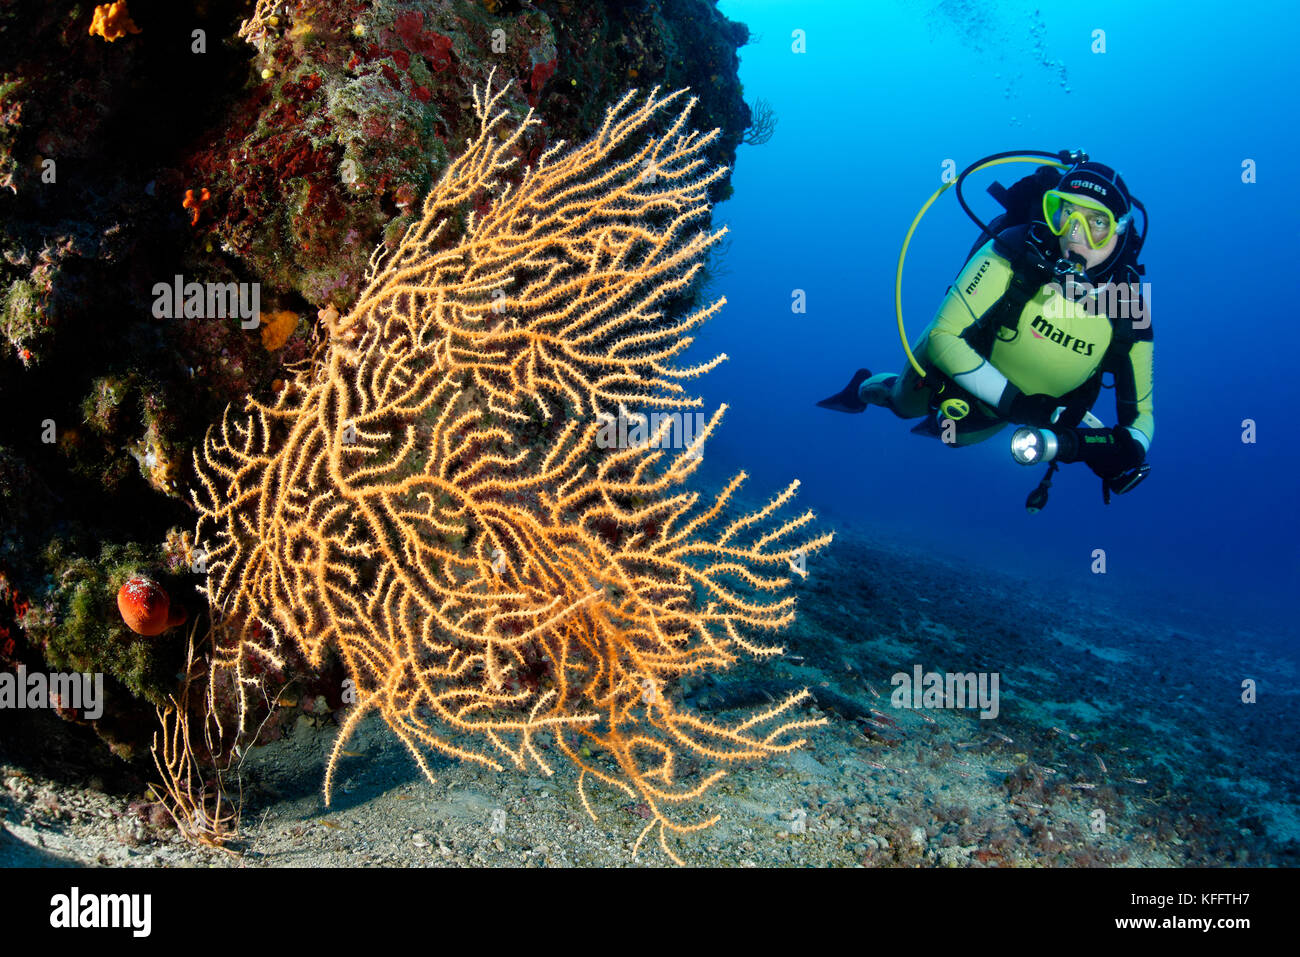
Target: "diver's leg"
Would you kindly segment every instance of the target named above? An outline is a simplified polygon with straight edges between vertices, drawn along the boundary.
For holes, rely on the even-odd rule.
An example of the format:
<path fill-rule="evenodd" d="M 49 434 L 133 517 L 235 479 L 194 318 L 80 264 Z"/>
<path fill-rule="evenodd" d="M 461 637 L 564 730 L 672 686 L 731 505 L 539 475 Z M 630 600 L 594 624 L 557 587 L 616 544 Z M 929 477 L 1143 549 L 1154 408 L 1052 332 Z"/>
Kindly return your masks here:
<path fill-rule="evenodd" d="M 926 387 L 919 387 L 920 378 L 910 363 L 901 375 L 892 373 L 875 375 L 863 382 L 859 388 L 859 397 L 865 403 L 886 406 L 898 417 L 906 419 L 921 417 L 929 411 L 930 389 Z"/>
<path fill-rule="evenodd" d="M 859 395 L 863 402 L 886 406 L 899 418 L 908 419 L 921 417 L 929 413 L 933 390 L 929 387 L 921 385 L 922 376 L 918 374 L 912 363 L 908 362 L 901 374 L 883 374 L 871 377 L 859 387 Z M 912 346 L 912 352 L 928 372 L 930 368 L 927 358 L 929 336 L 937 317 L 918 336 Z"/>

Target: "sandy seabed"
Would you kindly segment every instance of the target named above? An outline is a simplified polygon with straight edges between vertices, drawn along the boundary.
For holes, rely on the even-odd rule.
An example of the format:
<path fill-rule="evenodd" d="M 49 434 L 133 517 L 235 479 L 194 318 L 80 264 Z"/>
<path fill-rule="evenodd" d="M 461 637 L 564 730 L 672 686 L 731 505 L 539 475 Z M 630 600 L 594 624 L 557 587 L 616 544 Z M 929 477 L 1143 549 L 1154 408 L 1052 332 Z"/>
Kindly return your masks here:
<path fill-rule="evenodd" d="M 833 546 L 808 564 L 796 623 L 783 637 L 785 656 L 682 684 L 682 704 L 713 718 L 736 717 L 802 686 L 814 692 L 807 713 L 830 719 L 795 753 L 731 769 L 698 810 L 722 819 L 704 833 L 668 839 L 687 864 L 731 866 L 1297 866 L 1300 862 L 1300 736 L 1294 721 L 1299 663 L 1274 635 L 1240 630 L 1175 606 L 1139 605 L 1117 594 L 1042 594 L 1042 586 L 1011 574 L 983 572 L 977 585 L 957 566 L 840 528 Z M 244 763 L 241 837 L 225 850 L 186 845 L 172 827 L 153 827 L 130 809 L 142 795 L 110 793 L 98 780 L 54 780 L 8 761 L 0 761 L 0 866 L 479 866 L 659 866 L 670 862 L 650 837 L 632 858 L 646 809 L 610 788 L 589 788 L 599 820 L 592 821 L 576 795 L 576 772 L 559 757 L 549 778 L 536 769 L 500 772 L 435 758 L 436 784 L 425 779 L 400 743 L 377 717 L 363 723 L 340 766 L 331 808 L 323 804 L 324 762 L 337 728 L 303 716 L 288 737 L 253 751 Z M 897 709 L 891 702 L 891 677 L 923 671 L 998 674 L 998 716 L 981 720 L 978 708 Z M 1257 682 L 1258 702 L 1242 703 L 1242 680 Z"/>

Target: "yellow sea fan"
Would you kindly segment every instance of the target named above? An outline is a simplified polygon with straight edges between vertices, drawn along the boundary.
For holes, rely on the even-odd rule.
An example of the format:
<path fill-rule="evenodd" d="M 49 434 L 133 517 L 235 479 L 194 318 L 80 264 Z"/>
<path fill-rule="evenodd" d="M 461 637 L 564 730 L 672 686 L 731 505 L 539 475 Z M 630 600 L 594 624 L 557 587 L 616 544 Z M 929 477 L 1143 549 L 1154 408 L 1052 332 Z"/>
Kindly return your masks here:
<path fill-rule="evenodd" d="M 624 409 L 694 408 L 702 403 L 681 385 L 726 358 L 679 366 L 692 330 L 719 310 L 723 299 L 678 319 L 658 307 L 689 286 L 716 234 L 703 229 L 709 186 L 726 171 L 707 168 L 702 150 L 717 134 L 688 131 L 685 91 L 618 101 L 593 139 L 567 154 L 552 146 L 531 170 L 516 170 L 520 140 L 534 118 L 513 123 L 489 89 L 474 99 L 481 132 L 427 196 L 421 216 L 386 261 L 377 251 L 366 289 L 350 314 L 334 322 L 323 360 L 268 405 L 251 399 L 210 433 L 195 464 L 202 485 L 196 538 L 207 548 L 209 598 L 224 614 L 262 626 L 217 656 L 244 683 L 251 657 L 279 664 L 289 646 L 319 666 L 328 647 L 340 653 L 359 695 L 332 754 L 325 792 L 344 741 L 365 713 L 377 710 L 432 779 L 425 757 L 431 750 L 488 765 L 552 769 L 537 739 L 545 734 L 578 768 L 583 805 L 595 816 L 584 785 L 593 777 L 644 803 L 666 853 L 665 832 L 696 830 L 714 819 L 680 823 L 673 807 L 697 800 L 724 771 L 682 780 L 676 755 L 723 763 L 791 750 L 803 742 L 794 735 L 821 720 L 800 716 L 798 694 L 733 727 L 678 710 L 666 690 L 678 675 L 727 667 L 740 654 L 779 654 L 748 635 L 791 623 L 794 597 L 783 594 L 799 558 L 828 544 L 830 534 L 807 537 L 811 513 L 777 521 L 797 482 L 756 512 L 733 514 L 740 474 L 707 506 L 683 487 L 726 407 L 714 413 L 688 448 L 666 452 L 668 419 L 648 443 L 607 450 L 598 441 L 603 419 Z"/>

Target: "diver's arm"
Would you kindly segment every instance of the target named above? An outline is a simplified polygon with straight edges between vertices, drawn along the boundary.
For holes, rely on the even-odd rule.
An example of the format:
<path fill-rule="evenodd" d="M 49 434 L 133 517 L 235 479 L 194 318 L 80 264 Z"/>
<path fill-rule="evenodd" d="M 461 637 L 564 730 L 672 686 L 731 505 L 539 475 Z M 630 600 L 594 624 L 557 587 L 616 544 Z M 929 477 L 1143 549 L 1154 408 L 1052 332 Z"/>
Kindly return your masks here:
<path fill-rule="evenodd" d="M 967 391 L 991 406 L 998 407 L 1009 387 L 1007 378 L 964 340 L 961 335 L 1001 298 L 1010 284 L 1012 273 L 1009 262 L 993 251 L 991 239 L 972 256 L 949 290 L 930 329 L 927 347 L 930 361 Z"/>
<path fill-rule="evenodd" d="M 1079 442 L 1076 452 L 1060 457 L 1061 462 L 1082 460 L 1101 478 L 1111 480 L 1133 471 L 1144 463 L 1154 433 L 1152 368 L 1153 348 L 1149 325 L 1130 331 L 1117 323 L 1117 338 L 1112 341 L 1111 353 L 1104 366 L 1115 375 L 1117 423 L 1113 429 L 1075 429 Z"/>
<path fill-rule="evenodd" d="M 1115 367 L 1117 421 L 1119 426 L 1127 428 L 1142 446 L 1144 451 L 1148 451 L 1154 434 L 1153 399 L 1153 342 L 1148 340 L 1133 342 Z"/>
<path fill-rule="evenodd" d="M 1130 295 L 1120 303 L 1120 314 L 1111 320 L 1115 334 L 1102 366 L 1114 374 L 1117 424 L 1116 429 L 1125 428 L 1141 446 L 1143 455 L 1148 451 L 1154 434 L 1153 397 L 1153 336 L 1149 298 L 1142 295 L 1137 273 L 1130 270 L 1127 283 L 1120 283 L 1116 288 L 1129 290 Z"/>

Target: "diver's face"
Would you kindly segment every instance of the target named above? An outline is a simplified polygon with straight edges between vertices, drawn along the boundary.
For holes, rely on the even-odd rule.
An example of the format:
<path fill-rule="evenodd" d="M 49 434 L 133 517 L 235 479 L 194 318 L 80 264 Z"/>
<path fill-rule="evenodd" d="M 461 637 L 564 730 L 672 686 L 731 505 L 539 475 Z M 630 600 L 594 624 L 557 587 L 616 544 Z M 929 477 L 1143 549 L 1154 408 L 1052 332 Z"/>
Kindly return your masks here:
<path fill-rule="evenodd" d="M 1063 257 L 1069 252 L 1076 253 L 1082 257 L 1089 270 L 1107 259 L 1115 249 L 1119 239 L 1119 232 L 1114 233 L 1104 246 L 1094 250 L 1089 246 L 1077 219 L 1070 221 L 1068 230 L 1059 237 L 1061 252 Z"/>

